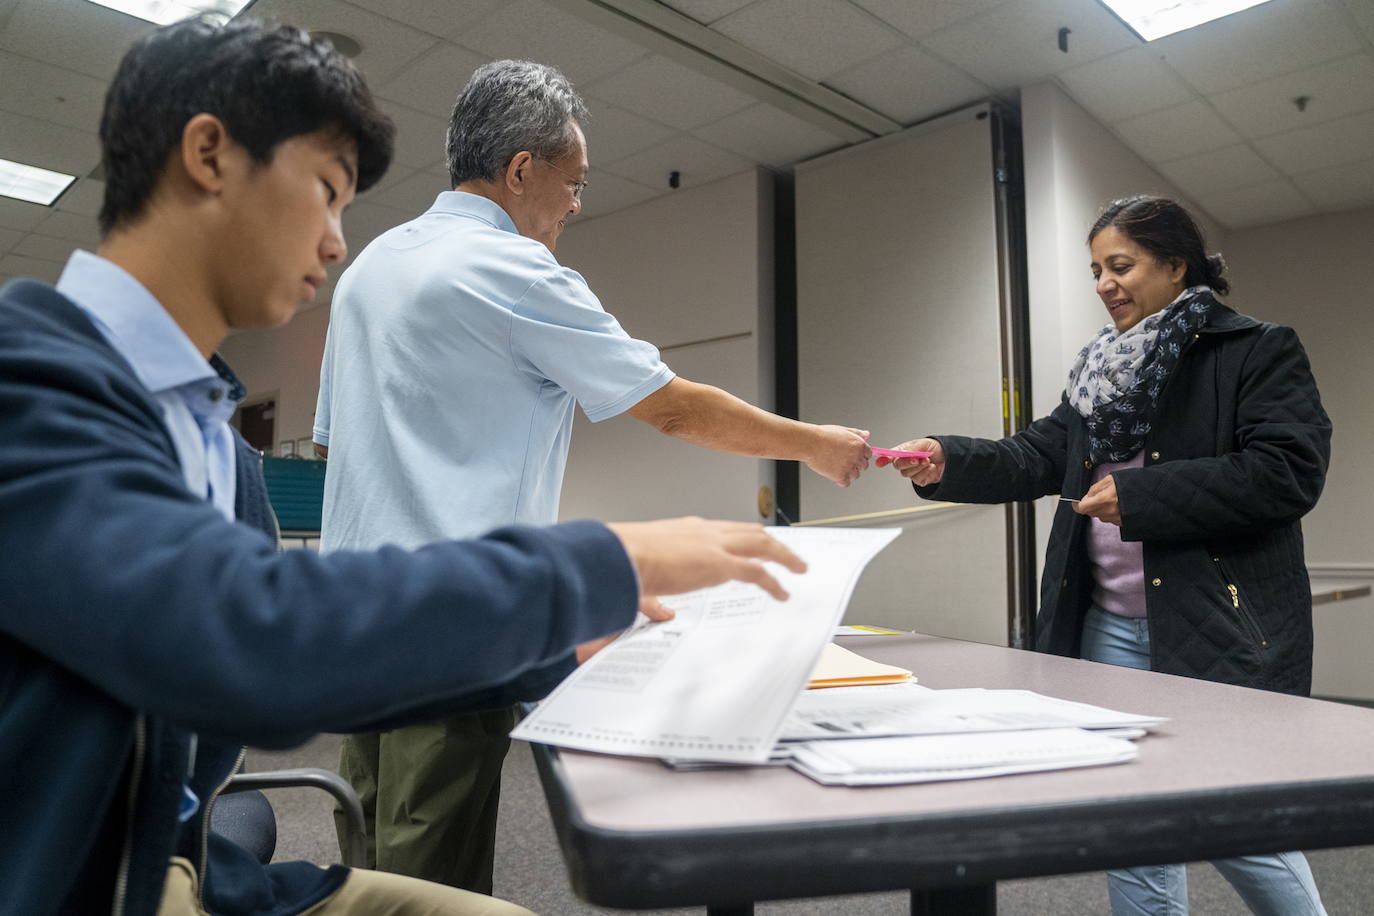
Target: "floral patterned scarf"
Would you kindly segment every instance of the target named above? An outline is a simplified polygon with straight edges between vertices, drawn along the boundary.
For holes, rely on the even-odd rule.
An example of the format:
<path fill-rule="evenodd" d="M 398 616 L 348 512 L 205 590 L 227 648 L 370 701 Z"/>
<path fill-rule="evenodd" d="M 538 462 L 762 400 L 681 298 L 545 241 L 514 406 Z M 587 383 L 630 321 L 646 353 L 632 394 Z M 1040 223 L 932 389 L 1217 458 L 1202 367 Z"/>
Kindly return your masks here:
<path fill-rule="evenodd" d="M 1126 461 L 1140 451 L 1149 432 L 1154 404 L 1179 359 L 1188 338 L 1205 325 L 1216 300 L 1210 286 L 1195 286 L 1184 290 L 1171 304 L 1122 333 L 1109 324 L 1079 353 L 1067 378 L 1066 397 L 1078 413 L 1085 418 L 1089 433 L 1089 459 L 1095 464 Z"/>

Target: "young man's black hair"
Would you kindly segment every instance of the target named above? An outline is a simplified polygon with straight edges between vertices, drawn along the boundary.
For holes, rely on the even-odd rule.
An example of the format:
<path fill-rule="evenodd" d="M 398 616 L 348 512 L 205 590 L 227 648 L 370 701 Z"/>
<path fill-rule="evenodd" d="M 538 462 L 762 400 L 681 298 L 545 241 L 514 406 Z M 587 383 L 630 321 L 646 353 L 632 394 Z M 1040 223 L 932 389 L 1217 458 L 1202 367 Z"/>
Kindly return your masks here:
<path fill-rule="evenodd" d="M 123 58 L 106 97 L 99 133 L 107 188 L 98 220 L 103 234 L 141 215 L 189 118 L 201 112 L 217 116 L 234 139 L 260 163 L 268 163 L 276 146 L 285 140 L 322 129 L 336 130 L 355 145 L 358 163 L 356 191 L 361 194 L 379 180 L 391 162 L 394 128 L 389 118 L 379 110 L 360 74 L 345 57 L 300 29 L 286 26 L 271 27 L 256 19 L 233 20 L 223 25 L 203 16 L 152 32 Z"/>

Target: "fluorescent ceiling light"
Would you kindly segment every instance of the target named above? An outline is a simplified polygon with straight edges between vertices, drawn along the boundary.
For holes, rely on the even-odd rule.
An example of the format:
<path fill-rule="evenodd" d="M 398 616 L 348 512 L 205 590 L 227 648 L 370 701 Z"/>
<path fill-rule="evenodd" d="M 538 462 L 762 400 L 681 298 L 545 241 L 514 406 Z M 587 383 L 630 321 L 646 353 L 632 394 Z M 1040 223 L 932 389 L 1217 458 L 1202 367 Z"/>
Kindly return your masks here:
<path fill-rule="evenodd" d="M 166 25 L 197 14 L 208 12 L 217 14 L 227 21 L 248 5 L 252 0 L 89 0 L 94 3 L 129 15 L 162 25 Z"/>
<path fill-rule="evenodd" d="M 1151 41 L 1167 35 L 1186 30 L 1210 21 L 1222 18 L 1268 1 L 1264 0 L 1098 0 L 1145 41 Z"/>
<path fill-rule="evenodd" d="M 52 204 L 75 180 L 75 176 L 52 171 L 7 160 L 0 159 L 0 195 L 47 206 Z"/>

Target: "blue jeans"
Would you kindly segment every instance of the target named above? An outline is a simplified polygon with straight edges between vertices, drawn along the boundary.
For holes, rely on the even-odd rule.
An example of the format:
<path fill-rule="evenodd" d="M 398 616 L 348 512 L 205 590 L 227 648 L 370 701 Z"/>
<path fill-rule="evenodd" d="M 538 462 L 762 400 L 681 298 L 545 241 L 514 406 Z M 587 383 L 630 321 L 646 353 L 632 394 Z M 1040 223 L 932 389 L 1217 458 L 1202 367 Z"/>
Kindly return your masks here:
<path fill-rule="evenodd" d="M 1233 858 L 1211 862 L 1257 916 L 1327 916 L 1307 861 L 1299 851 Z M 1184 865 L 1157 865 L 1108 871 L 1109 895 L 1114 916 L 1185 916 L 1188 912 L 1187 879 Z M 1082 655 L 1083 659 L 1145 670 L 1150 669 L 1150 642 L 1146 618 L 1123 617 L 1092 606 L 1084 619 Z"/>

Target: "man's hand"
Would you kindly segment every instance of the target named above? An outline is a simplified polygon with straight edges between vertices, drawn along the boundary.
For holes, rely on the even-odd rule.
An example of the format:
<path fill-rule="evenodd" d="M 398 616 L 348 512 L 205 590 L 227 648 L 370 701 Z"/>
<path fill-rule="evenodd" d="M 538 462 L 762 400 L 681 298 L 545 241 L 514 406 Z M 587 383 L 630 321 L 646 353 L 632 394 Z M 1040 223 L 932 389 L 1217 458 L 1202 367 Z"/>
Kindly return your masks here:
<path fill-rule="evenodd" d="M 1071 503 L 1072 508 L 1077 512 L 1117 526 L 1121 526 L 1121 516 L 1116 487 L 1113 476 L 1109 474 L 1093 485 L 1081 499 Z"/>
<path fill-rule="evenodd" d="M 922 438 L 908 441 L 894 447 L 895 450 L 908 451 L 923 451 L 932 453 L 929 458 L 900 458 L 892 459 L 881 457 L 876 459 L 877 466 L 882 467 L 890 463 L 900 473 L 918 486 L 928 486 L 939 482 L 942 478 L 945 460 L 942 447 L 936 439 Z"/>
<path fill-rule="evenodd" d="M 871 454 L 867 445 L 868 431 L 833 425 L 816 426 L 818 446 L 805 461 L 809 468 L 841 487 L 848 487 L 867 468 Z"/>
<path fill-rule="evenodd" d="M 759 561 L 773 561 L 796 573 L 805 572 L 806 565 L 782 544 L 766 534 L 760 524 L 706 520 L 695 517 L 677 519 L 636 523 L 613 523 L 608 526 L 620 539 L 639 575 L 642 598 L 683 593 L 733 580 L 749 582 L 757 585 L 779 600 L 785 600 L 789 595 Z M 652 619 L 668 619 L 659 615 L 668 609 L 641 599 L 641 609 Z"/>

